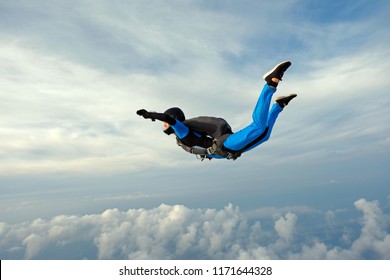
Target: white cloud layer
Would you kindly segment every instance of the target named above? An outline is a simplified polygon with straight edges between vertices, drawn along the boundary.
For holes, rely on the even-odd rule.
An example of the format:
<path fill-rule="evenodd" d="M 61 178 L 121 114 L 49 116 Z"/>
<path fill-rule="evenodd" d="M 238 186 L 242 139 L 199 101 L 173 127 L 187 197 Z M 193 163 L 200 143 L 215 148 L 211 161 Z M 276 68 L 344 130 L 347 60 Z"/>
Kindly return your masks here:
<path fill-rule="evenodd" d="M 98 215 L 76 216 L 57 216 L 50 220 L 37 219 L 30 223 L 10 224 L 0 223 L 0 249 L 2 259 L 49 259 L 53 258 L 80 259 L 86 258 L 93 259 L 362 259 L 366 258 L 379 259 L 390 259 L 390 217 L 381 210 L 378 202 L 361 199 L 353 204 L 363 215 L 360 234 L 345 247 L 328 244 L 317 236 L 305 235 L 304 240 L 296 235 L 300 230 L 298 223 L 299 214 L 288 212 L 274 218 L 274 229 L 264 230 L 259 221 L 250 221 L 244 212 L 230 204 L 223 209 L 190 209 L 180 205 L 162 205 L 153 209 L 133 209 L 123 212 L 116 209 L 109 209 Z"/>

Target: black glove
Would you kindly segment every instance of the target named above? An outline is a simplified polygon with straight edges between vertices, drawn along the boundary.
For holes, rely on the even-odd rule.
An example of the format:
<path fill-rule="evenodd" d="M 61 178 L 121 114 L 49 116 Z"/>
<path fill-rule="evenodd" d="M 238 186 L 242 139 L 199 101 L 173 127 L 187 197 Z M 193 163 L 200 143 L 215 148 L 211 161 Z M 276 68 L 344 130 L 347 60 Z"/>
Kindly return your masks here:
<path fill-rule="evenodd" d="M 152 119 L 152 121 L 155 121 L 155 119 L 151 117 L 151 115 L 148 111 L 144 109 L 141 109 L 136 112 L 137 114 L 138 115 L 144 117 L 146 119 Z"/>
<path fill-rule="evenodd" d="M 143 116 L 144 116 L 149 112 L 144 109 L 141 109 L 136 112 L 138 114 L 136 115 Z"/>

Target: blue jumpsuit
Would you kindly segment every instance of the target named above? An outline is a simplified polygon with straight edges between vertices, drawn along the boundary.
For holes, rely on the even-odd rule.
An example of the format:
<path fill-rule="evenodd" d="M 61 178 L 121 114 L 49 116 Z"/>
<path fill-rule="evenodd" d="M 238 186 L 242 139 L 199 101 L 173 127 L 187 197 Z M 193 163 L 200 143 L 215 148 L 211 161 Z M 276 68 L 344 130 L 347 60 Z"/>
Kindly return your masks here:
<path fill-rule="evenodd" d="M 279 114 L 283 110 L 276 102 L 269 111 L 272 95 L 276 92 L 276 89 L 269 86 L 270 85 L 265 84 L 260 95 L 252 115 L 253 122 L 251 124 L 237 132 L 232 134 L 225 140 L 224 145 L 226 148 L 234 151 L 240 150 L 260 136 L 268 126 L 267 134 L 259 141 L 245 150 L 243 151 L 246 152 L 254 148 L 268 140 L 270 136 L 276 120 Z M 176 124 L 171 126 L 175 132 L 176 136 L 180 139 L 184 138 L 189 132 L 189 128 L 176 119 Z M 223 158 L 215 155 L 207 155 L 208 157 L 217 158 Z"/>

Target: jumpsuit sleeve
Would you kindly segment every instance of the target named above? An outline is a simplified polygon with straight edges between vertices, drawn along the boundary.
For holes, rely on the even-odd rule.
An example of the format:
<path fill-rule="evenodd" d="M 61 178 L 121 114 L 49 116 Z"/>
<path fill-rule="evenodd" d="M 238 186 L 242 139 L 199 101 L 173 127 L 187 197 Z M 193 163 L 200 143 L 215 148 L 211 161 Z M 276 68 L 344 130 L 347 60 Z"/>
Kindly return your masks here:
<path fill-rule="evenodd" d="M 182 139 L 186 137 L 189 133 L 189 128 L 181 122 L 177 120 L 176 119 L 176 123 L 170 126 L 173 128 L 173 129 L 176 135 L 179 139 Z"/>
<path fill-rule="evenodd" d="M 150 112 L 147 111 L 143 109 L 137 111 L 137 114 L 145 118 L 146 119 L 157 120 L 168 123 L 171 126 L 175 133 L 178 138 L 181 139 L 185 138 L 189 133 L 189 128 L 181 122 L 175 119 L 169 115 L 164 113 Z"/>
<path fill-rule="evenodd" d="M 174 125 L 176 122 L 176 120 L 172 117 L 169 115 L 164 113 L 150 112 L 149 112 L 144 109 L 141 109 L 136 112 L 137 114 L 137 115 L 141 116 L 146 119 L 150 119 L 153 121 L 157 120 L 168 123 L 170 125 Z"/>
<path fill-rule="evenodd" d="M 176 135 L 181 141 L 184 144 L 189 147 L 198 147 L 207 148 L 213 145 L 213 138 L 206 136 L 200 134 L 192 130 L 187 126 L 181 122 L 177 120 L 176 119 L 176 124 L 171 126 L 171 127 L 174 131 Z"/>

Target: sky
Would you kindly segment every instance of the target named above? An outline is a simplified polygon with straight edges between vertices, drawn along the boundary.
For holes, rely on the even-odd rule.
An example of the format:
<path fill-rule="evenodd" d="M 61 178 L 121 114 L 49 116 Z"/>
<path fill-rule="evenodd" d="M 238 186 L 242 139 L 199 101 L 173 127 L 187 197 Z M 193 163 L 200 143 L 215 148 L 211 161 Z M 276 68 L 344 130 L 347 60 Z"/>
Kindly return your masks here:
<path fill-rule="evenodd" d="M 325 1 L 303 0 L 263 1 L 202 1 L 188 0 L 144 1 L 96 1 L 0 0 L 0 259 L 390 259 L 390 121 L 388 89 L 390 85 L 387 73 L 390 66 L 389 2 L 359 0 Z M 224 117 L 236 132 L 250 123 L 252 111 L 264 83 L 261 76 L 284 59 L 293 62 L 274 95 L 299 94 L 279 115 L 270 140 L 235 161 L 221 160 L 201 161 L 177 147 L 174 136 L 165 136 L 160 123 L 142 119 L 134 113 L 139 109 L 162 112 L 171 107 L 181 107 L 188 118 L 204 115 Z"/>

